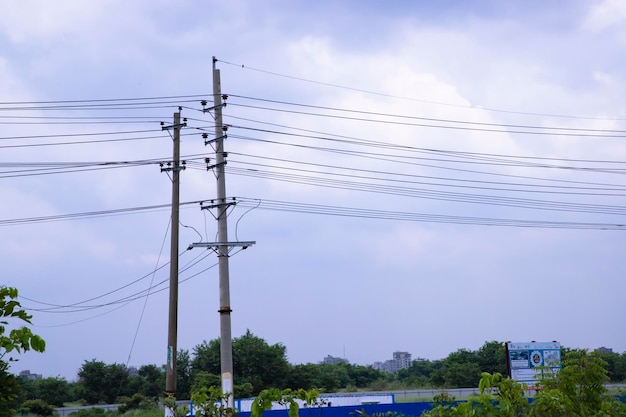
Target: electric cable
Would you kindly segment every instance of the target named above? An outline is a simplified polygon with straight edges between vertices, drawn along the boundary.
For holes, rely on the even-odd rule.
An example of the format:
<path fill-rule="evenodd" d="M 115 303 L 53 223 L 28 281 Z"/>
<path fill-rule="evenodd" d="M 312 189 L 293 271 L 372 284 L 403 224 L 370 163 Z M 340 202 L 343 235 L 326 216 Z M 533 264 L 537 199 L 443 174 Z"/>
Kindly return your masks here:
<path fill-rule="evenodd" d="M 621 121 L 626 119 L 620 118 L 603 118 L 579 116 L 532 112 L 526 112 L 486 107 L 478 107 L 467 105 L 453 104 L 421 99 L 400 96 L 378 92 L 330 83 L 312 80 L 304 78 L 279 73 L 240 64 L 236 64 L 225 60 L 216 59 L 217 62 L 221 62 L 225 64 L 270 75 L 304 82 L 318 85 L 322 85 L 334 88 L 364 93 L 381 97 L 385 97 L 402 100 L 452 107 L 463 108 L 481 111 L 523 115 L 564 118 L 571 119 L 596 120 L 612 120 Z"/>

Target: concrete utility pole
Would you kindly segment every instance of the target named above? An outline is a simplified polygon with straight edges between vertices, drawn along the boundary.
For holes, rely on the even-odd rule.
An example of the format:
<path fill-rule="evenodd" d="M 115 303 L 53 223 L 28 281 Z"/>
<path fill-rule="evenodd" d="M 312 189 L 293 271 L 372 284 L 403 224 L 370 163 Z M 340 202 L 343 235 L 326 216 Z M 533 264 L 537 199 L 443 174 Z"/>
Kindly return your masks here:
<path fill-rule="evenodd" d="M 215 113 L 215 128 L 216 146 L 215 150 L 217 182 L 217 210 L 218 232 L 217 236 L 218 244 L 219 290 L 220 306 L 219 310 L 220 318 L 220 349 L 222 393 L 229 393 L 228 407 L 233 407 L 234 403 L 233 369 L 232 350 L 231 319 L 229 278 L 229 255 L 227 223 L 227 211 L 225 174 L 224 129 L 222 117 L 222 103 L 220 73 L 216 66 L 216 60 L 213 56 L 213 86 Z"/>
<path fill-rule="evenodd" d="M 222 109 L 225 105 L 222 101 L 220 78 L 220 73 L 216 66 L 217 60 L 213 56 L 213 87 L 214 105 L 210 108 L 204 110 L 204 112 L 214 111 L 215 125 L 215 138 L 207 141 L 205 135 L 205 144 L 214 143 L 215 155 L 215 164 L 206 168 L 215 170 L 217 182 L 217 200 L 211 200 L 211 205 L 202 205 L 202 209 L 217 209 L 216 217 L 218 225 L 217 242 L 200 242 L 191 244 L 190 247 L 201 247 L 210 248 L 216 251 L 218 257 L 219 279 L 219 298 L 220 306 L 218 311 L 220 315 L 220 354 L 222 390 L 223 394 L 228 394 L 228 402 L 225 407 L 234 408 L 234 392 L 232 346 L 230 293 L 229 282 L 229 252 L 232 247 L 239 246 L 245 249 L 256 242 L 228 242 L 227 211 L 229 206 L 234 205 L 234 201 L 228 202 L 226 195 L 225 168 L 227 153 L 223 150 L 227 127 L 223 125 L 222 116 Z"/>
<path fill-rule="evenodd" d="M 172 175 L 171 239 L 170 268 L 169 301 L 168 330 L 167 360 L 166 371 L 166 387 L 165 392 L 174 395 L 176 394 L 176 365 L 177 343 L 177 323 L 178 301 L 178 263 L 179 241 L 179 189 L 180 187 L 179 176 L 180 171 L 186 167 L 180 165 L 180 129 L 186 125 L 180 123 L 180 111 L 174 114 L 174 121 L 172 126 L 162 126 L 162 130 L 173 129 L 173 162 L 165 167 L 160 168 L 162 172 L 171 171 Z"/>

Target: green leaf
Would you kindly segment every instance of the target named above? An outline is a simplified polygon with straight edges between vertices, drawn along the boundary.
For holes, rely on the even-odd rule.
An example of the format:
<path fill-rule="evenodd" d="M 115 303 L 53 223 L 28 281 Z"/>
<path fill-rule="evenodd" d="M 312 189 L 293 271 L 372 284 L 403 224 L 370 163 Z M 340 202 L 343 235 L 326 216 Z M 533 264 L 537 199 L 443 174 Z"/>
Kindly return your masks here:
<path fill-rule="evenodd" d="M 298 403 L 294 400 L 290 402 L 290 404 L 288 413 L 289 417 L 298 417 L 299 407 Z"/>

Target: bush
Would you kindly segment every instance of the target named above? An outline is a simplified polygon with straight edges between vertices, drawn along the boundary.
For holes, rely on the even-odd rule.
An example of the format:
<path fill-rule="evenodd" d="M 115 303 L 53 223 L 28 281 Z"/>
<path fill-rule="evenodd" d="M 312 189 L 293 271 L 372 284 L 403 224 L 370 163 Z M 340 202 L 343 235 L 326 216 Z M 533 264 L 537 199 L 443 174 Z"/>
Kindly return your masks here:
<path fill-rule="evenodd" d="M 23 403 L 19 411 L 22 413 L 31 413 L 43 417 L 50 417 L 54 415 L 55 411 L 55 407 L 40 399 L 35 400 L 28 400 Z"/>
<path fill-rule="evenodd" d="M 95 408 L 82 409 L 72 413 L 67 417 L 108 417 L 118 415 L 117 411 L 107 411 L 102 408 L 94 407 Z"/>
<path fill-rule="evenodd" d="M 121 415 L 131 410 L 143 409 L 147 409 L 157 407 L 157 403 L 147 398 L 141 394 L 136 393 L 131 397 L 121 397 L 118 402 L 120 403 L 118 410 Z"/>

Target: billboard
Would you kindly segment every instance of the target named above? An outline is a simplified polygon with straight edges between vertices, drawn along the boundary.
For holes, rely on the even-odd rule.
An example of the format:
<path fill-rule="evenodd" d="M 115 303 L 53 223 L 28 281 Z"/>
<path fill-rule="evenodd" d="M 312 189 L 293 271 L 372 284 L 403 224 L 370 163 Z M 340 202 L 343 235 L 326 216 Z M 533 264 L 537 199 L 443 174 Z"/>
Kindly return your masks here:
<path fill-rule="evenodd" d="M 536 376 L 546 369 L 546 368 L 552 372 L 558 372 L 561 367 L 561 347 L 559 342 L 534 342 L 520 343 L 506 342 L 507 367 L 510 377 L 519 383 L 533 384 L 537 381 Z"/>

